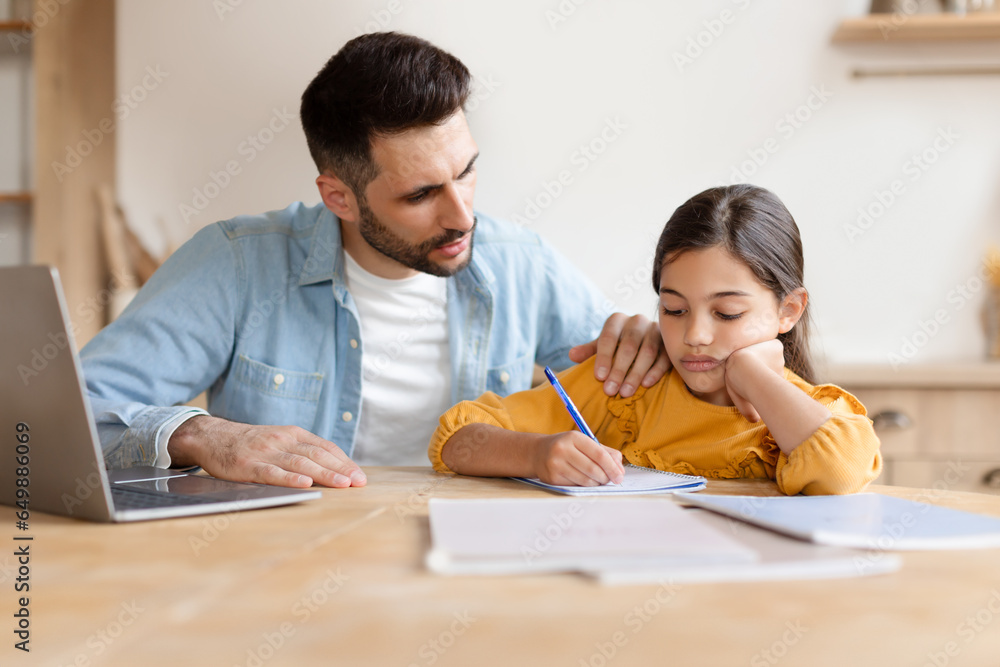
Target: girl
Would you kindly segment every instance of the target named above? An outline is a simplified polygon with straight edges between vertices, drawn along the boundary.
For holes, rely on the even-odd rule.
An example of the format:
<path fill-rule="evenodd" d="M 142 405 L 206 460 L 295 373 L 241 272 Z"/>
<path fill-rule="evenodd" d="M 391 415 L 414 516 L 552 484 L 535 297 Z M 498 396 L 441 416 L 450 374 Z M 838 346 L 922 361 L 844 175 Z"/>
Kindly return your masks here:
<path fill-rule="evenodd" d="M 559 379 L 602 444 L 578 432 L 554 390 L 548 384 L 502 398 L 492 393 L 458 404 L 444 414 L 429 446 L 429 456 L 437 471 L 484 476 L 537 477 L 548 483 L 589 486 L 622 481 L 624 460 L 635 465 L 719 479 L 771 478 L 784 494 L 842 494 L 860 491 L 880 473 L 879 442 L 864 408 L 852 395 L 834 385 L 815 385 L 808 353 L 808 294 L 803 285 L 803 257 L 798 227 L 777 196 L 757 186 L 738 185 L 705 190 L 678 208 L 666 224 L 655 251 L 652 280 L 660 300 L 659 327 L 673 370 L 655 386 L 639 388 L 631 398 L 607 397 L 593 374 L 593 360 L 563 372 Z"/>

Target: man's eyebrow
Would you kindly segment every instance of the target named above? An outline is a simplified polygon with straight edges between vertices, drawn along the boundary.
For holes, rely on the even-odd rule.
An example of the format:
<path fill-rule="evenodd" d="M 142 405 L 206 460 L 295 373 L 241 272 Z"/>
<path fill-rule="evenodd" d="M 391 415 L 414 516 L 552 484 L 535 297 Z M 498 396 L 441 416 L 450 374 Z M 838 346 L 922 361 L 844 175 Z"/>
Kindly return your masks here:
<path fill-rule="evenodd" d="M 460 175 L 461 176 L 467 175 L 472 169 L 480 154 L 478 151 L 472 156 L 466 167 Z"/>
<path fill-rule="evenodd" d="M 709 300 L 731 297 L 748 297 L 752 296 L 751 294 L 740 290 L 728 290 L 714 293 L 709 296 Z M 668 294 L 682 298 L 686 298 L 684 296 L 675 290 L 668 288 L 660 288 L 660 295 Z"/>
<path fill-rule="evenodd" d="M 432 184 L 418 187 L 413 190 L 402 194 L 399 198 L 406 199 L 418 196 L 441 188 L 444 184 Z M 459 176 L 459 178 L 468 174 L 472 169 L 480 154 L 478 151 L 472 157 L 465 168 Z"/>

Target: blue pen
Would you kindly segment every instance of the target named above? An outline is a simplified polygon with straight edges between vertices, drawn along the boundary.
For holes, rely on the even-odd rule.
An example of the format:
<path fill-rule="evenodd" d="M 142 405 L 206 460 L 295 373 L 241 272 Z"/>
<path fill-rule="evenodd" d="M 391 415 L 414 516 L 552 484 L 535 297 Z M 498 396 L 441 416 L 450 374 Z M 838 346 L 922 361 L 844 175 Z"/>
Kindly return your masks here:
<path fill-rule="evenodd" d="M 570 415 L 582 433 L 588 436 L 596 442 L 599 442 L 597 438 L 586 423 L 576 407 L 549 367 L 545 366 L 544 372 L 548 380 L 560 397 Z M 609 481 L 608 484 L 617 486 L 613 481 Z"/>
<path fill-rule="evenodd" d="M 578 410 L 569 397 L 549 367 L 545 366 L 544 371 L 547 378 L 561 399 L 570 415 L 582 433 L 594 440 L 597 441 L 596 437 L 584 420 Z"/>

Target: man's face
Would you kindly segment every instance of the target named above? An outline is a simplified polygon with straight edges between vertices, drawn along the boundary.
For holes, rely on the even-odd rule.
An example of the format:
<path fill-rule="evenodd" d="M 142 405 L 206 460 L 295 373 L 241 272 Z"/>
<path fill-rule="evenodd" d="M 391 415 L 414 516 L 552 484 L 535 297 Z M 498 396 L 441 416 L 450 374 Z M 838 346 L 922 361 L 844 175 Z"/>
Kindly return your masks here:
<path fill-rule="evenodd" d="M 460 111 L 441 125 L 411 129 L 397 135 L 375 138 L 372 147 L 372 156 L 379 168 L 379 175 L 367 186 L 364 197 L 358 197 L 359 216 L 358 229 L 365 242 L 380 253 L 402 267 L 440 276 L 450 276 L 466 266 L 471 259 L 474 226 L 473 203 L 476 180 L 475 161 L 479 154 L 463 113 Z"/>

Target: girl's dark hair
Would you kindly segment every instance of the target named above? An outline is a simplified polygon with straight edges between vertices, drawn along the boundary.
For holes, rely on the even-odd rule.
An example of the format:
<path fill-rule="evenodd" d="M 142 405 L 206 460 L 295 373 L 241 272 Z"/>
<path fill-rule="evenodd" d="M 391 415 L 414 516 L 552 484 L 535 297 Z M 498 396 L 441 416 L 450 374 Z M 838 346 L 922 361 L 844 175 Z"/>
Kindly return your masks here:
<path fill-rule="evenodd" d="M 365 188 L 377 175 L 377 167 L 371 155 L 371 143 L 376 136 L 396 134 L 412 128 L 440 124 L 462 109 L 470 93 L 471 74 L 464 64 L 455 57 L 423 39 L 397 32 L 377 32 L 363 35 L 350 40 L 331 58 L 311 82 L 302 95 L 300 117 L 311 155 L 321 173 L 329 169 L 350 187 L 357 197 L 363 197 Z"/>
<path fill-rule="evenodd" d="M 664 227 L 655 251 L 652 279 L 653 289 L 659 294 L 662 267 L 686 251 L 721 247 L 747 265 L 758 281 L 775 294 L 779 302 L 792 291 L 803 286 L 804 262 L 800 234 L 793 217 L 776 195 L 765 189 L 751 185 L 741 184 L 709 189 L 696 195 L 677 208 Z M 786 364 L 794 372 L 809 383 L 816 383 L 809 352 L 809 304 L 798 322 L 791 330 L 778 336 L 784 346 Z"/>

